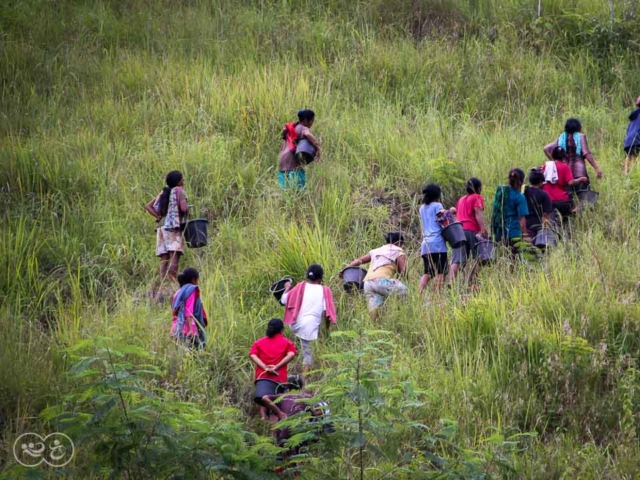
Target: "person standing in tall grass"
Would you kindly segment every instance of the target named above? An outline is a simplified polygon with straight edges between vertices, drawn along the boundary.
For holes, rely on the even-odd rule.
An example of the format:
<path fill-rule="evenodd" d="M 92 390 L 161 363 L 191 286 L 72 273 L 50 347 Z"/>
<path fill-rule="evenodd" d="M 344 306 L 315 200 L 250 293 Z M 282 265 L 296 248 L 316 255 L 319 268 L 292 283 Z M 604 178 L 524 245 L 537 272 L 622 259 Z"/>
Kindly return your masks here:
<path fill-rule="evenodd" d="M 313 264 L 308 267 L 306 274 L 307 280 L 291 288 L 291 283 L 287 282 L 284 293 L 280 301 L 285 307 L 284 324 L 289 325 L 293 334 L 300 339 L 303 356 L 303 374 L 307 375 L 313 364 L 312 342 L 317 340 L 320 327 L 324 317 L 328 331 L 331 324 L 337 324 L 337 318 L 335 305 L 332 293 L 329 287 L 322 285 L 324 271 L 321 265 Z"/>
<path fill-rule="evenodd" d="M 525 174 L 523 170 L 519 168 L 515 168 L 509 171 L 508 186 L 499 186 L 496 192 L 493 204 L 492 221 L 492 232 L 496 241 L 501 241 L 510 247 L 515 254 L 521 251 L 523 242 L 532 243 L 528 234 L 526 224 L 526 217 L 529 213 L 526 198 L 521 192 L 522 187 L 524 183 Z"/>
<path fill-rule="evenodd" d="M 453 250 L 452 259 L 450 270 L 450 281 L 454 280 L 460 267 L 465 265 L 470 256 L 475 256 L 475 247 L 478 241 L 477 236 L 479 235 L 484 238 L 488 238 L 488 232 L 484 222 L 484 198 L 481 194 L 482 188 L 482 183 L 478 178 L 472 177 L 467 181 L 466 186 L 467 194 L 459 199 L 456 206 L 456 220 L 460 222 L 464 230 L 466 241 L 464 245 Z M 474 267 L 470 273 L 469 280 L 471 282 L 475 274 L 476 268 Z"/>
<path fill-rule="evenodd" d="M 439 291 L 444 283 L 445 276 L 448 271 L 447 246 L 442 233 L 443 228 L 440 222 L 438 222 L 438 214 L 445 209 L 440 201 L 442 192 L 439 184 L 427 184 L 423 190 L 423 206 L 422 204 L 419 211 L 423 236 L 423 240 L 421 246 L 421 254 L 424 266 L 424 272 L 420 280 L 419 292 L 424 292 L 431 279 L 435 278 L 435 290 Z"/>
<path fill-rule="evenodd" d="M 580 121 L 576 118 L 570 118 L 565 122 L 564 132 L 553 142 L 544 147 L 544 152 L 549 160 L 553 160 L 553 152 L 555 148 L 560 147 L 567 153 L 567 162 L 574 178 L 587 178 L 587 182 L 582 184 L 580 189 L 587 189 L 590 183 L 586 164 L 586 160 L 590 163 L 596 173 L 598 179 L 602 178 L 602 173 L 593 155 L 590 151 L 586 135 L 582 133 L 582 126 Z"/>
<path fill-rule="evenodd" d="M 571 169 L 567 163 L 567 156 L 565 150 L 559 146 L 553 149 L 552 154 L 552 161 L 546 162 L 542 169 L 544 180 L 543 189 L 548 195 L 552 203 L 553 208 L 561 217 L 564 220 L 568 219 L 578 208 L 574 203 L 569 192 L 571 188 L 574 188 L 580 185 L 588 185 L 589 180 L 586 176 L 574 178 Z"/>
<path fill-rule="evenodd" d="M 172 301 L 172 311 L 173 315 L 171 333 L 171 337 L 193 348 L 204 348 L 206 341 L 204 329 L 208 324 L 208 318 L 200 297 L 199 278 L 199 272 L 195 268 L 187 267 L 183 271 L 177 278 L 180 288 L 174 295 Z"/>
<path fill-rule="evenodd" d="M 311 143 L 315 149 L 315 159 L 319 160 L 321 155 L 321 150 L 319 142 L 310 130 L 315 120 L 315 114 L 313 110 L 305 109 L 298 112 L 298 122 L 285 125 L 282 134 L 283 143 L 280 151 L 278 169 L 279 170 L 278 177 L 279 184 L 282 189 L 291 188 L 295 190 L 302 190 L 306 185 L 306 174 L 304 167 L 309 160 L 302 154 L 296 154 L 296 148 L 298 143 L 304 138 Z"/>
<path fill-rule="evenodd" d="M 160 276 L 158 288 L 154 288 L 154 296 L 159 293 L 159 289 L 166 278 L 175 281 L 179 267 L 180 257 L 184 252 L 184 240 L 182 232 L 182 226 L 188 212 L 188 202 L 184 187 L 184 177 L 180 171 L 170 171 L 166 177 L 166 185 L 160 194 L 146 205 L 145 210 L 156 219 L 157 226 L 156 239 L 156 254 L 160 259 Z"/>
<path fill-rule="evenodd" d="M 637 108 L 629 115 L 629 123 L 623 145 L 626 154 L 623 166 L 624 175 L 628 175 L 630 165 L 633 166 L 640 150 L 640 97 L 637 98 L 636 103 Z"/>
<path fill-rule="evenodd" d="M 375 318 L 384 302 L 390 295 L 397 295 L 404 296 L 407 292 L 406 286 L 396 277 L 405 276 L 407 271 L 406 260 L 406 254 L 403 249 L 404 243 L 404 235 L 399 232 L 390 232 L 385 236 L 386 244 L 351 262 L 347 267 L 355 267 L 370 263 L 367 273 L 364 279 L 364 293 L 367 300 L 369 312 Z"/>
<path fill-rule="evenodd" d="M 525 189 L 524 194 L 527 201 L 527 206 L 529 213 L 526 217 L 527 232 L 530 238 L 534 239 L 540 229 L 551 224 L 553 209 L 552 202 L 548 194 L 543 189 L 545 177 L 541 168 L 536 167 L 531 169 L 528 177 L 529 181 L 529 185 Z"/>
<path fill-rule="evenodd" d="M 267 420 L 267 398 L 283 392 L 281 385 L 287 383 L 288 375 L 287 365 L 296 355 L 297 351 L 294 343 L 283 335 L 284 324 L 281 319 L 273 318 L 267 324 L 266 336 L 254 342 L 249 353 L 250 358 L 256 366 L 255 373 L 255 388 L 254 401 L 260 405 L 260 415 L 263 420 Z"/>

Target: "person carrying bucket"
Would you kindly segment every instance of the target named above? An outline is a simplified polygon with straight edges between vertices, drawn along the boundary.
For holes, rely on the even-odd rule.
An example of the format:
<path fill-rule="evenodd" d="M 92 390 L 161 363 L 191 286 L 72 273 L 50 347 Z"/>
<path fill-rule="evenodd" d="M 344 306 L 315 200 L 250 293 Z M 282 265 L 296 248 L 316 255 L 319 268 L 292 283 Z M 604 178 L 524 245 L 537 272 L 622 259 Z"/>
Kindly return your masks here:
<path fill-rule="evenodd" d="M 524 171 L 519 168 L 515 168 L 509 171 L 508 186 L 499 186 L 496 192 L 493 204 L 492 221 L 492 232 L 495 239 L 509 246 L 514 254 L 519 253 L 523 248 L 523 242 L 531 243 L 526 226 L 526 217 L 529 213 L 526 199 L 521 192 L 525 176 Z"/>
<path fill-rule="evenodd" d="M 312 342 L 317 340 L 323 317 L 328 330 L 331 324 L 338 323 L 333 295 L 329 287 L 322 285 L 324 271 L 321 265 L 313 264 L 308 267 L 306 274 L 306 280 L 292 288 L 290 281 L 285 284 L 285 291 L 280 300 L 281 304 L 285 306 L 284 324 L 289 325 L 293 334 L 300 340 L 303 357 L 303 374 L 307 375 L 313 364 Z"/>
<path fill-rule="evenodd" d="M 565 150 L 561 147 L 555 147 L 552 152 L 552 161 L 547 161 L 542 168 L 544 179 L 543 189 L 548 195 L 552 203 L 553 210 L 561 216 L 560 220 L 556 217 L 556 221 L 567 220 L 570 216 L 576 212 L 579 207 L 573 201 L 570 194 L 571 189 L 581 185 L 588 185 L 589 179 L 585 176 L 575 179 L 570 168 L 566 162 L 567 158 Z"/>
<path fill-rule="evenodd" d="M 450 281 L 454 280 L 460 267 L 465 265 L 469 258 L 476 255 L 475 247 L 478 241 L 478 236 L 485 239 L 488 238 L 488 232 L 484 222 L 484 198 L 481 194 L 482 188 L 482 183 L 478 178 L 472 177 L 467 181 L 466 186 L 467 194 L 459 199 L 456 206 L 456 220 L 461 223 L 464 230 L 466 241 L 464 245 L 453 250 L 452 259 L 450 270 Z M 469 282 L 472 283 L 477 267 L 475 264 L 469 275 Z"/>
<path fill-rule="evenodd" d="M 555 148 L 560 146 L 566 153 L 567 157 L 566 161 L 571 169 L 573 178 L 580 178 L 585 177 L 588 181 L 580 185 L 579 190 L 584 190 L 589 188 L 590 182 L 586 164 L 587 161 L 593 168 L 598 179 L 602 178 L 602 172 L 589 148 L 586 135 L 582 133 L 582 126 L 580 121 L 576 118 L 570 118 L 565 122 L 564 132 L 553 142 L 545 146 L 543 150 L 549 160 L 554 160 L 552 155 Z"/>
<path fill-rule="evenodd" d="M 321 155 L 321 150 L 319 142 L 310 130 L 315 120 L 315 114 L 313 110 L 305 109 L 298 112 L 298 122 L 285 124 L 282 134 L 283 143 L 280 151 L 278 169 L 278 179 L 281 189 L 291 188 L 294 190 L 302 190 L 306 184 L 306 174 L 304 167 L 309 160 L 309 158 L 319 160 Z M 301 152 L 297 152 L 298 146 L 303 140 L 309 143 L 312 150 L 315 150 L 313 155 Z"/>
<path fill-rule="evenodd" d="M 445 210 L 441 202 L 442 191 L 438 184 L 433 183 L 425 186 L 422 191 L 423 195 L 423 203 L 419 209 L 423 238 L 421 245 L 421 254 L 424 266 L 424 272 L 420 280 L 420 293 L 424 292 L 430 280 L 435 278 L 435 288 L 438 292 L 444 283 L 445 276 L 448 272 L 447 246 L 444 238 L 442 234 L 443 226 L 439 220 L 439 218 Z"/>
<path fill-rule="evenodd" d="M 364 280 L 364 293 L 367 300 L 369 312 L 375 318 L 378 313 L 379 309 L 387 298 L 392 295 L 406 296 L 407 288 L 397 277 L 404 277 L 407 271 L 406 254 L 402 248 L 405 242 L 404 235 L 399 232 L 390 232 L 385 236 L 386 244 L 371 251 L 365 255 L 352 261 L 347 267 L 356 267 L 365 264 L 370 264 Z"/>
<path fill-rule="evenodd" d="M 623 171 L 626 176 L 629 172 L 630 165 L 633 166 L 640 150 L 640 97 L 637 98 L 636 103 L 637 108 L 629 115 L 629 123 L 623 145 L 626 154 L 623 166 Z"/>
<path fill-rule="evenodd" d="M 200 297 L 199 280 L 199 272 L 194 268 L 187 267 L 177 278 L 180 288 L 174 295 L 172 301 L 172 311 L 173 315 L 171 333 L 171 337 L 184 344 L 189 347 L 200 349 L 205 347 L 206 341 L 204 330 L 208 324 L 208 319 Z"/>
<path fill-rule="evenodd" d="M 287 364 L 295 357 L 297 351 L 294 343 L 283 335 L 284 325 L 281 319 L 273 318 L 267 324 L 266 336 L 256 341 L 251 347 L 249 354 L 251 360 L 256 365 L 255 374 L 255 387 L 254 400 L 260 407 L 260 415 L 262 420 L 268 420 L 266 404 L 264 398 L 282 393 L 284 389 L 281 385 L 286 383 L 288 378 Z"/>
<path fill-rule="evenodd" d="M 179 267 L 180 257 L 184 252 L 184 240 L 181 228 L 186 218 L 188 211 L 188 201 L 184 189 L 184 177 L 180 171 L 170 171 L 166 177 L 166 184 L 161 193 L 145 206 L 146 211 L 156 219 L 157 226 L 156 239 L 156 254 L 160 259 L 160 281 L 157 288 L 153 289 L 153 297 L 160 296 L 159 289 L 165 279 L 175 280 Z"/>

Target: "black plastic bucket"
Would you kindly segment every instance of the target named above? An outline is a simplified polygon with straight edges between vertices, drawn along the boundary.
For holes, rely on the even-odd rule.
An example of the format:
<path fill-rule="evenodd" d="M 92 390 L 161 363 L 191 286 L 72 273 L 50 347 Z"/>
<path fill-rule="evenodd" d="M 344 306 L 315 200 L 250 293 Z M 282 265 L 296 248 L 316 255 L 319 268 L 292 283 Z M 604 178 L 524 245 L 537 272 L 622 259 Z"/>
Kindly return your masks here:
<path fill-rule="evenodd" d="M 457 248 L 461 246 L 466 243 L 466 237 L 461 222 L 455 222 L 445 227 L 442 231 L 442 236 L 452 248 Z"/>
<path fill-rule="evenodd" d="M 188 247 L 191 248 L 200 248 L 206 246 L 208 242 L 207 229 L 208 219 L 194 219 L 187 222 L 183 233 Z"/>
<path fill-rule="evenodd" d="M 345 291 L 349 293 L 358 290 L 362 290 L 364 285 L 364 279 L 367 273 L 367 271 L 359 267 L 346 267 L 342 272 L 343 287 Z"/>
<path fill-rule="evenodd" d="M 552 248 L 557 245 L 557 239 L 556 235 L 554 231 L 548 228 L 543 228 L 538 231 L 533 244 L 540 249 Z"/>
<path fill-rule="evenodd" d="M 303 137 L 298 143 L 296 149 L 295 154 L 299 161 L 304 164 L 308 164 L 312 162 L 315 158 L 316 154 L 316 149 L 310 141 Z"/>
<path fill-rule="evenodd" d="M 481 263 L 488 263 L 494 261 L 496 257 L 496 245 L 493 241 L 489 240 L 483 240 L 476 243 L 475 250 L 476 255 L 478 259 Z"/>
<path fill-rule="evenodd" d="M 580 204 L 583 208 L 584 207 L 592 205 L 595 205 L 597 201 L 599 193 L 590 189 L 585 190 L 581 190 L 576 193 Z"/>
<path fill-rule="evenodd" d="M 272 284 L 269 289 L 269 292 L 273 294 L 277 301 L 280 302 L 281 298 L 284 294 L 285 286 L 287 282 L 291 282 L 293 287 L 294 282 L 293 282 L 292 278 L 288 277 L 283 277 L 283 278 Z"/>

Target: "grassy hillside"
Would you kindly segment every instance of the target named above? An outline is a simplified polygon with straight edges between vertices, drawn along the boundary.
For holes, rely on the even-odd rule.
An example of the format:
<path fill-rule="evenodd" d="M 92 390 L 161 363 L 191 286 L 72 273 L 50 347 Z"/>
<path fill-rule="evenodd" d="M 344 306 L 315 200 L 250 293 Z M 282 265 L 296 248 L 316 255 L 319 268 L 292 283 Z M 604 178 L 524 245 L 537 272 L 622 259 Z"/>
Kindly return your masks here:
<path fill-rule="evenodd" d="M 71 411 L 69 394 L 83 379 L 67 377 L 78 351 L 94 349 L 86 340 L 106 337 L 105 344 L 138 346 L 161 374 L 141 385 L 174 401 L 193 402 L 206 422 L 228 422 L 240 430 L 265 434 L 251 403 L 252 369 L 246 352 L 271 317 L 283 313 L 268 292 L 268 285 L 286 273 L 300 280 L 308 263 L 323 263 L 334 292 L 341 292 L 337 271 L 348 261 L 381 244 L 384 231 L 401 228 L 410 236 L 410 295 L 407 303 L 390 303 L 378 323 L 369 320 L 363 298 L 338 294 L 339 330 L 361 333 L 317 341 L 321 369 L 314 377 L 320 389 L 331 385 L 348 351 L 359 351 L 366 329 L 391 331 L 391 342 L 382 347 L 393 381 L 414 382 L 426 395 L 401 416 L 419 423 L 437 440 L 424 448 L 416 434 L 369 425 L 363 450 L 364 478 L 435 478 L 437 470 L 425 451 L 449 460 L 441 472 L 455 478 L 634 478 L 639 469 L 640 378 L 638 360 L 640 313 L 638 302 L 640 173 L 620 174 L 626 118 L 640 90 L 638 47 L 631 2 L 616 2 L 613 17 L 605 0 L 542 2 L 542 18 L 537 18 L 537 2 L 474 0 L 348 2 L 331 0 L 145 2 L 9 1 L 0 5 L 0 166 L 0 198 L 4 207 L 0 235 L 0 440 L 8 478 L 16 478 L 10 447 L 21 432 L 59 430 L 45 408 L 63 404 Z M 605 177 L 594 185 L 600 193 L 599 205 L 573 223 L 573 236 L 542 261 L 511 264 L 505 259 L 481 271 L 479 292 L 471 293 L 461 284 L 441 296 L 417 297 L 421 268 L 418 212 L 421 185 L 434 180 L 444 186 L 446 206 L 454 205 L 468 176 L 481 177 L 488 201 L 512 167 L 528 168 L 543 163 L 542 146 L 559 133 L 567 116 L 579 116 Z M 169 307 L 151 304 L 146 296 L 156 275 L 154 224 L 142 207 L 161 189 L 166 172 L 182 169 L 190 201 L 210 220 L 210 246 L 186 253 L 181 265 L 200 268 L 204 302 L 211 316 L 208 348 L 194 357 L 169 340 Z M 281 193 L 276 182 L 280 128 L 303 106 L 317 111 L 314 129 L 324 147 L 324 159 L 308 169 L 309 187 L 303 194 Z M 360 478 L 352 445 L 345 443 L 312 461 L 303 478 Z M 79 478 L 106 478 L 106 470 L 88 470 L 97 457 L 88 438 L 67 475 Z M 335 399 L 337 417 L 354 413 Z M 150 478 L 151 473 L 128 472 L 129 478 Z M 382 426 L 394 416 L 387 412 L 379 418 Z M 385 392 L 386 403 L 396 405 L 392 392 Z"/>

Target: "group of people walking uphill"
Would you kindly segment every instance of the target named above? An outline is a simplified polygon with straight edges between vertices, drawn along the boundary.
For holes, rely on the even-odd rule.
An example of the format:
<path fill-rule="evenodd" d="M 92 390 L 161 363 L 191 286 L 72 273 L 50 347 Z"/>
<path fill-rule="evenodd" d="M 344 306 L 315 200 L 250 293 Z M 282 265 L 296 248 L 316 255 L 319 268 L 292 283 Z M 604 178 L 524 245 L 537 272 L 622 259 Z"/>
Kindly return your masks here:
<path fill-rule="evenodd" d="M 568 118 L 562 133 L 542 149 L 547 160 L 525 172 L 520 168 L 512 168 L 508 173 L 506 185 L 497 186 L 490 219 L 486 217 L 482 180 L 473 176 L 465 182 L 465 192 L 450 209 L 444 206 L 441 186 L 431 182 L 423 188 L 419 214 L 422 237 L 420 248 L 423 269 L 418 284 L 419 293 L 425 292 L 431 284 L 437 292 L 464 271 L 471 287 L 475 290 L 479 262 L 471 262 L 477 254 L 477 245 L 489 239 L 506 246 L 513 256 L 522 252 L 544 228 L 563 225 L 580 210 L 580 194 L 592 187 L 588 164 L 598 179 L 603 175 L 577 118 Z M 323 284 L 325 273 L 321 265 L 313 264 L 308 267 L 304 281 L 297 284 L 286 283 L 280 302 L 283 307 L 283 320 L 276 318 L 269 320 L 266 335 L 251 345 L 249 356 L 255 367 L 255 402 L 259 404 L 262 418 L 281 419 L 301 409 L 282 401 L 294 390 L 300 390 L 301 398 L 311 395 L 303 391 L 304 379 L 314 365 L 313 347 L 323 323 L 328 329 L 337 323 L 337 313 L 331 288 Z M 195 350 L 206 345 L 205 330 L 209 321 L 200 296 L 198 270 L 186 267 L 178 276 L 180 259 L 185 250 L 182 232 L 189 209 L 184 176 L 180 171 L 171 171 L 166 177 L 166 184 L 162 191 L 146 205 L 146 211 L 156 219 L 156 254 L 160 259 L 159 281 L 154 285 L 153 296 L 163 298 L 162 284 L 167 279 L 178 282 L 179 287 L 172 297 L 171 337 Z M 385 242 L 347 263 L 348 267 L 368 266 L 361 286 L 371 317 L 377 318 L 386 300 L 392 296 L 405 297 L 408 292 L 408 266 L 405 236 L 400 232 L 388 232 Z M 284 125 L 278 164 L 278 184 L 283 189 L 302 190 L 306 184 L 305 167 L 321 157 L 321 145 L 311 131 L 315 118 L 313 110 L 299 110 L 298 121 Z M 627 155 L 624 164 L 625 175 L 640 150 L 640 97 L 630 117 L 624 148 Z M 443 230 L 454 222 L 459 222 L 464 232 L 464 242 L 452 249 L 443 238 Z M 301 349 L 302 355 L 302 375 L 289 376 L 288 366 Z M 287 325 L 299 345 L 283 335 Z"/>

